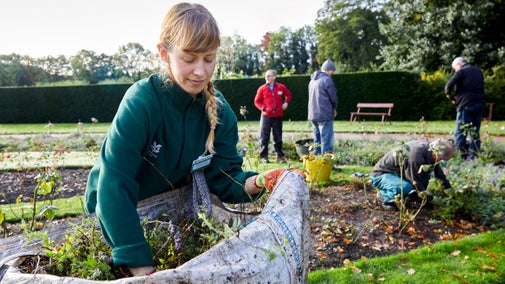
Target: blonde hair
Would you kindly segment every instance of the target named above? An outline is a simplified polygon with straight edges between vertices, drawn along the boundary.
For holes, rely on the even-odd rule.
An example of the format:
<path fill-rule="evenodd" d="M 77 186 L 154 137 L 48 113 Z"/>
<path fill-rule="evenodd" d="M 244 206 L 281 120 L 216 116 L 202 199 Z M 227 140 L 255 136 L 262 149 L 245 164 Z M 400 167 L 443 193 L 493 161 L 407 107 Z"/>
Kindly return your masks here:
<path fill-rule="evenodd" d="M 217 23 L 209 11 L 203 6 L 199 4 L 192 4 L 183 2 L 175 5 L 169 10 L 162 23 L 160 38 L 160 42 L 167 50 L 174 49 L 186 52 L 193 52 L 197 53 L 217 49 L 220 45 L 220 33 Z M 206 150 L 210 153 L 215 154 L 214 144 L 215 128 L 219 123 L 217 111 L 218 105 L 220 101 L 215 95 L 214 84 L 210 81 L 203 91 L 206 101 L 205 108 L 210 126 L 210 131 L 206 143 Z"/>

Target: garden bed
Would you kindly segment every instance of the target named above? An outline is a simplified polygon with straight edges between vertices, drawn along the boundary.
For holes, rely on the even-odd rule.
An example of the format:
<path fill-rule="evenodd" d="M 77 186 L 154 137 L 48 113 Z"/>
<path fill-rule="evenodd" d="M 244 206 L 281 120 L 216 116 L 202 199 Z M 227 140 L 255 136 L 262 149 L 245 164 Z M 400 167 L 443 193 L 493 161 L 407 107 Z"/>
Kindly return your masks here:
<path fill-rule="evenodd" d="M 365 188 L 358 178 L 356 182 L 340 185 L 331 185 L 320 188 L 312 188 L 310 200 L 311 216 L 311 232 L 312 248 L 310 252 L 308 268 L 310 271 L 341 266 L 349 261 L 393 254 L 410 250 L 419 246 L 445 240 L 455 239 L 487 230 L 485 227 L 479 227 L 464 220 L 456 220 L 451 226 L 439 221 L 432 215 L 430 210 L 422 209 L 416 220 L 401 232 L 398 232 L 399 212 L 385 211 L 375 198 L 375 192 L 369 185 Z M 16 198 L 21 195 L 29 199 L 33 194 L 35 172 L 31 171 L 0 172 L 1 204 L 8 204 L 16 202 Z M 62 184 L 65 190 L 61 191 L 61 197 L 67 197 L 84 194 L 87 177 L 90 169 L 59 169 L 62 176 Z M 17 235 L 22 232 L 20 224 L 7 224 L 10 235 Z M 65 220 L 57 220 L 58 223 L 65 223 Z"/>

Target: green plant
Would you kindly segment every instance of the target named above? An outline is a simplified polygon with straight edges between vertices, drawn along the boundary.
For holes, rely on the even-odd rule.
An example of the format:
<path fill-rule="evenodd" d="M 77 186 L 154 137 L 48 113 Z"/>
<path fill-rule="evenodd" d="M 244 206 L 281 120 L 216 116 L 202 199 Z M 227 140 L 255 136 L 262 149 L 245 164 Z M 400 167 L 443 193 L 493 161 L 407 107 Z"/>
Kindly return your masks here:
<path fill-rule="evenodd" d="M 376 142 L 365 139 L 341 139 L 335 141 L 334 155 L 336 163 L 340 165 L 347 165 L 354 164 L 352 165 L 373 166 L 389 149 L 390 145 L 394 144 L 395 142 L 392 138 L 385 136 L 379 136 Z"/>
<path fill-rule="evenodd" d="M 452 187 L 448 189 L 444 189 L 440 184 L 434 183 L 430 190 L 435 194 L 436 213 L 446 222 L 451 223 L 456 219 L 464 219 L 494 228 L 505 227 L 505 192 L 503 188 L 505 185 L 505 171 L 503 167 L 486 162 L 479 158 L 472 161 L 465 161 L 460 158 L 454 158 L 451 162 L 449 176 Z"/>
<path fill-rule="evenodd" d="M 8 234 L 8 229 L 5 220 L 5 216 L 0 207 L 0 225 L 2 228 L 2 237 L 6 237 Z"/>
<path fill-rule="evenodd" d="M 86 217 L 66 231 L 65 237 L 59 241 L 54 241 L 47 236 L 47 232 L 25 230 L 29 242 L 36 238 L 40 239 L 46 257 L 45 265 L 41 265 L 36 271 L 23 271 L 27 273 L 44 273 L 59 276 L 68 276 L 92 280 L 112 280 L 131 276 L 126 268 L 114 266 L 110 259 L 111 248 L 106 244 L 94 218 Z M 192 215 L 182 215 L 175 219 L 163 220 L 166 216 L 162 214 L 160 220 L 150 221 L 146 220 L 142 221 L 146 239 L 151 247 L 155 264 L 158 270 L 172 269 L 199 255 L 212 247 L 224 238 L 230 237 L 240 229 L 243 224 L 237 223 L 232 227 L 225 224 L 221 224 L 201 213 L 198 219 L 194 219 Z"/>
<path fill-rule="evenodd" d="M 39 216 L 43 216 L 48 220 L 52 220 L 55 215 L 54 211 L 58 209 L 52 205 L 51 199 L 47 198 L 50 194 L 58 190 L 58 181 L 61 181 L 61 176 L 57 170 L 47 169 L 36 177 L 37 184 L 34 190 L 33 197 L 33 202 L 30 229 L 32 232 L 35 228 L 35 226 L 37 211 L 37 206 L 39 201 L 47 200 L 48 200 L 49 204 L 45 206 L 43 206 L 39 213 Z M 38 199 L 42 198 L 41 200 Z"/>
<path fill-rule="evenodd" d="M 55 241 L 49 238 L 46 232 L 34 232 L 28 233 L 29 237 L 29 241 L 35 238 L 40 238 L 44 251 L 48 258 L 47 263 L 40 271 L 33 271 L 30 273 L 43 273 L 61 276 L 68 276 L 94 280 L 112 280 L 127 276 L 121 268 L 114 268 L 110 260 L 111 249 L 104 241 L 99 229 L 96 228 L 96 220 L 89 218 L 84 218 L 80 224 L 75 224 L 72 229 L 67 231 L 65 237 L 62 241 Z"/>
<path fill-rule="evenodd" d="M 188 215 L 181 215 L 175 220 L 171 219 L 167 221 L 162 220 L 144 221 L 143 226 L 147 240 L 151 247 L 155 264 L 158 270 L 172 269 L 177 267 L 189 260 L 208 250 L 224 238 L 228 237 L 235 233 L 238 227 L 233 229 L 224 224 L 220 224 L 209 218 L 203 213 L 199 213 L 197 220 Z"/>

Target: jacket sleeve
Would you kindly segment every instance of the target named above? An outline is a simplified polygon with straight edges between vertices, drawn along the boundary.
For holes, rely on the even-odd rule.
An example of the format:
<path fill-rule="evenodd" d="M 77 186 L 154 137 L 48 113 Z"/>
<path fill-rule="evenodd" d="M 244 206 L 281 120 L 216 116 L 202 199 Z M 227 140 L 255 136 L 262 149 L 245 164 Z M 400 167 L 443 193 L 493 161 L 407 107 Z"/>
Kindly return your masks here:
<path fill-rule="evenodd" d="M 453 75 L 446 84 L 444 88 L 444 91 L 446 95 L 450 95 L 453 92 L 454 88 L 459 80 L 460 72 L 455 72 Z"/>
<path fill-rule="evenodd" d="M 445 189 L 451 188 L 451 185 L 449 181 L 446 177 L 441 167 L 437 164 L 434 169 L 434 174 L 436 178 L 442 181 L 442 184 Z"/>
<path fill-rule="evenodd" d="M 285 102 L 290 103 L 292 98 L 292 95 L 289 89 L 285 86 L 284 87 L 284 91 L 283 91 Z"/>
<path fill-rule="evenodd" d="M 256 172 L 247 172 L 243 171 L 242 166 L 243 160 L 237 151 L 238 135 L 237 118 L 226 101 L 221 97 L 223 102 L 222 115 L 220 115 L 220 123 L 216 128 L 214 144 L 217 153 L 213 156 L 210 166 L 205 171 L 206 178 L 211 192 L 219 197 L 221 201 L 229 203 L 242 203 L 251 201 L 259 197 L 261 193 L 250 197 L 244 190 L 243 186 L 247 178 L 257 174 Z"/>
<path fill-rule="evenodd" d="M 136 206 L 139 199 L 139 186 L 135 180 L 136 175 L 142 161 L 141 152 L 145 144 L 149 126 L 147 122 L 150 115 L 160 111 L 149 107 L 156 107 L 155 102 L 147 103 L 149 95 L 146 91 L 139 96 L 139 87 L 128 90 L 111 125 L 106 139 L 103 144 L 100 155 L 101 167 L 97 182 L 97 196 L 96 214 L 105 237 L 112 248 L 112 256 L 115 264 L 133 267 L 147 265 L 152 265 L 153 261 L 149 245 L 145 239 L 143 230 L 140 224 Z"/>
<path fill-rule="evenodd" d="M 264 111 L 265 106 L 263 96 L 262 87 L 259 87 L 258 89 L 254 100 L 254 104 L 258 110 L 263 111 Z"/>
<path fill-rule="evenodd" d="M 328 75 L 329 81 L 328 79 L 327 89 L 328 95 L 331 103 L 334 109 L 337 109 L 338 105 L 338 101 L 337 90 L 333 82 L 333 79 L 329 76 Z"/>

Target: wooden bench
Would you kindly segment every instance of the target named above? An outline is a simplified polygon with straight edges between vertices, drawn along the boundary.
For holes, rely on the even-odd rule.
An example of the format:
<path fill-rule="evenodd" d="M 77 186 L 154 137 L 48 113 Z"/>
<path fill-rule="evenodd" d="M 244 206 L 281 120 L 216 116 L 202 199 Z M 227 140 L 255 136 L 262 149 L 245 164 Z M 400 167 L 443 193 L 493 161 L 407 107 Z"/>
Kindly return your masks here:
<path fill-rule="evenodd" d="M 481 120 L 487 121 L 491 121 L 492 119 L 493 110 L 494 102 L 488 102 L 490 103 L 486 103 L 487 112 L 486 114 L 486 110 L 484 113 Z M 485 116 L 486 115 L 488 116 Z"/>
<path fill-rule="evenodd" d="M 381 120 L 384 124 L 384 120 L 388 120 L 391 124 L 391 116 L 392 108 L 394 107 L 394 103 L 357 103 L 357 112 L 351 112 L 350 118 L 350 122 L 354 122 L 358 120 L 359 121 L 361 116 L 381 116 Z M 378 110 L 383 110 L 383 112 L 376 111 Z M 364 111 L 364 109 L 367 110 L 368 111 Z M 373 110 L 372 112 L 369 110 Z"/>

